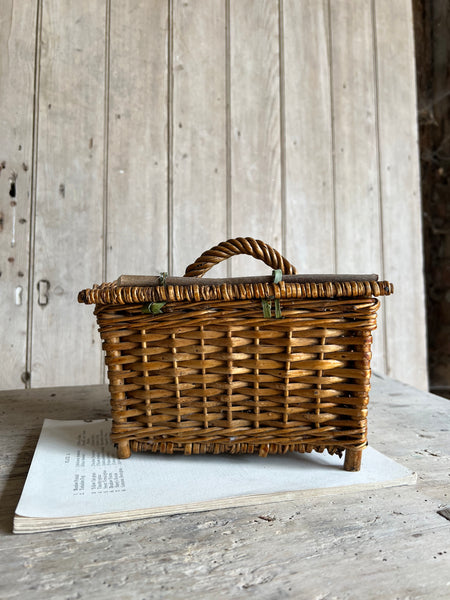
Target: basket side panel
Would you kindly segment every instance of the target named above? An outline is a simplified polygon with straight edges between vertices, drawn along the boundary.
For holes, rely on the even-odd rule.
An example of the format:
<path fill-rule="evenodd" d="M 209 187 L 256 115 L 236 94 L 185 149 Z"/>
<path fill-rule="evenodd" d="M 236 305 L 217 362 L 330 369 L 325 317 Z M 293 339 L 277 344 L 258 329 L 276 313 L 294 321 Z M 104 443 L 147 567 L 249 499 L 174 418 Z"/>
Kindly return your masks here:
<path fill-rule="evenodd" d="M 131 441 L 133 449 L 194 452 L 238 451 L 266 453 L 274 451 L 326 449 L 333 451 L 364 447 L 366 443 L 372 333 L 376 325 L 377 300 L 369 298 L 355 300 L 295 300 L 282 302 L 282 319 L 264 318 L 259 301 L 209 303 L 209 307 L 178 303 L 162 317 L 142 314 L 141 306 L 101 307 L 97 312 L 109 373 L 113 422 L 112 437 L 115 442 Z"/>

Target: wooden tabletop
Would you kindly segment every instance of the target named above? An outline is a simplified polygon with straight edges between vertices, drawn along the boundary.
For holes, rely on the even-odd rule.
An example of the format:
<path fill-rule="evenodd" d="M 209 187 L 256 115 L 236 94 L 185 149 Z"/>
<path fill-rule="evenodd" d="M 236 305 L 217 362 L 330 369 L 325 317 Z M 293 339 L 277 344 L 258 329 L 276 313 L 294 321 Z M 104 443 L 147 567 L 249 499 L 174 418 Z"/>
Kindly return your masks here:
<path fill-rule="evenodd" d="M 163 599 L 307 599 L 446 599 L 450 597 L 450 521 L 437 512 L 450 505 L 450 401 L 374 375 L 372 382 L 369 422 L 369 444 L 417 473 L 417 485 L 342 494 L 234 509 L 226 509 L 39 534 L 12 535 L 13 517 L 44 418 L 73 419 L 106 417 L 109 413 L 107 386 L 89 386 L 0 392 L 0 549 L 1 555 L 0 598 L 102 599 L 119 598 L 124 600 Z"/>

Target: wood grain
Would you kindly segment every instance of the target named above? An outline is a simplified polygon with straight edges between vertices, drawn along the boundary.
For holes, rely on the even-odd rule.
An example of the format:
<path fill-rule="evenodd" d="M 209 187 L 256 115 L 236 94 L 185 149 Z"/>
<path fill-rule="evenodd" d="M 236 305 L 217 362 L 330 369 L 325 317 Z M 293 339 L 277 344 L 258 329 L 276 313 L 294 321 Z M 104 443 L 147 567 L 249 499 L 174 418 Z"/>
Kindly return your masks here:
<path fill-rule="evenodd" d="M 152 275 L 171 269 L 176 276 L 205 249 L 233 236 L 252 236 L 270 243 L 303 273 L 372 270 L 395 284 L 396 293 L 383 304 L 375 340 L 373 367 L 424 388 L 427 384 L 424 301 L 412 18 L 410 0 L 332 0 L 227 0 L 91 2 L 67 3 L 39 0 L 30 8 L 5 0 L 0 11 L 0 101 L 2 105 L 0 163 L 0 210 L 3 214 L 3 229 L 0 233 L 0 294 L 7 313 L 0 325 L 0 334 L 6 341 L 0 369 L 3 387 L 20 387 L 22 374 L 32 370 L 32 385 L 100 381 L 100 344 L 91 312 L 75 303 L 77 291 L 128 272 Z M 212 277 L 268 274 L 263 264 L 248 257 L 236 257 L 213 270 Z M 38 305 L 37 282 L 49 281 L 48 305 Z M 17 175 L 15 199 L 10 196 L 12 174 Z M 16 290 L 22 286 L 22 305 L 15 305 Z M 40 107 L 36 115 L 33 141 L 33 106 Z M 15 208 L 15 246 L 11 246 Z"/>
<path fill-rule="evenodd" d="M 35 71 L 35 54 L 37 2 L 30 6 L 10 0 L 6 0 L 1 3 L 0 20 L 0 102 L 1 111 L 0 124 L 0 302 L 5 315 L 0 320 L 0 338 L 2 342 L 2 359 L 0 363 L 0 375 L 1 387 L 5 389 L 23 387 L 26 383 L 28 282 L 33 159 L 32 155 L 33 135 L 33 102 Z"/>
<path fill-rule="evenodd" d="M 32 385 L 73 384 L 80 381 L 99 382 L 101 366 L 100 347 L 91 311 L 80 311 L 75 301 L 78 291 L 88 281 L 97 281 L 102 277 L 104 96 L 105 34 L 105 7 L 102 1 L 83 0 L 69 5 L 58 2 L 45 2 L 43 7 L 39 113 L 39 140 L 37 160 L 37 182 L 34 286 L 40 281 L 49 281 L 47 304 L 35 294 L 33 307 L 32 354 Z"/>
<path fill-rule="evenodd" d="M 380 179 L 382 199 L 382 220 L 384 271 L 396 285 L 396 295 L 385 309 L 386 327 L 388 334 L 387 361 L 387 372 L 422 389 L 427 389 L 425 312 L 419 167 L 418 160 L 414 46 L 411 3 L 407 0 L 400 0 L 394 3 L 387 0 L 377 0 L 375 4 L 375 23 L 378 104 Z"/>
<path fill-rule="evenodd" d="M 231 211 L 232 237 L 247 236 L 260 239 L 278 249 L 282 249 L 282 214 L 281 179 L 280 129 L 279 16 L 277 3 L 269 0 L 249 0 L 245 2 L 232 1 L 230 8 L 230 36 L 231 50 L 230 61 L 231 137 L 230 141 L 231 157 Z M 231 267 L 233 276 L 268 272 L 264 268 L 247 257 L 237 257 L 232 259 Z"/>
<path fill-rule="evenodd" d="M 173 275 L 182 275 L 186 267 L 208 248 L 227 238 L 227 173 L 226 150 L 226 37 L 225 4 L 222 0 L 211 0 L 205 3 L 200 0 L 188 2 L 175 2 L 173 14 L 173 248 Z M 214 275 L 219 277 L 226 275 L 226 264 L 214 269 Z"/>
<path fill-rule="evenodd" d="M 333 173 L 329 38 L 328 1 L 307 0 L 300 2 L 293 0 L 285 0 L 283 17 L 284 39 L 285 134 L 286 178 L 286 257 L 296 265 L 299 272 L 335 272 L 335 247 L 333 185 Z"/>
<path fill-rule="evenodd" d="M 108 134 L 108 150 L 106 248 L 106 280 L 113 280 L 122 272 L 133 272 L 145 274 L 155 274 L 168 269 L 167 136 L 168 100 L 168 59 L 167 54 L 168 32 L 168 4 L 157 0 L 142 2 L 135 0 L 111 3 L 110 59 Z"/>
<path fill-rule="evenodd" d="M 339 0 L 330 4 L 331 59 L 332 73 L 333 128 L 335 144 L 334 163 L 334 186 L 336 237 L 336 272 L 361 272 L 367 269 L 382 274 L 383 270 L 380 197 L 379 186 L 377 135 L 377 114 L 373 52 L 374 48 L 372 21 L 371 0 L 350 3 L 346 0 Z M 376 371 L 385 372 L 385 337 L 383 316 L 380 312 L 378 319 L 378 330 L 374 332 L 373 367 Z"/>

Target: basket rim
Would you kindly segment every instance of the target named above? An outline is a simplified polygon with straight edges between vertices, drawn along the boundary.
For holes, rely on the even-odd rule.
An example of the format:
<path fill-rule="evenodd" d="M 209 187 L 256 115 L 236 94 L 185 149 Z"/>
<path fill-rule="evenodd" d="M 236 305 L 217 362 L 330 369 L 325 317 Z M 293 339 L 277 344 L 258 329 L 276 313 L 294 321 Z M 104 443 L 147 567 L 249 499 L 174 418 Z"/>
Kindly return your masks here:
<path fill-rule="evenodd" d="M 393 284 L 387 281 L 379 281 L 377 274 L 368 274 L 320 275 L 313 274 L 309 275 L 284 275 L 279 283 L 274 283 L 273 277 L 267 276 L 239 278 L 218 278 L 164 277 L 163 284 L 160 276 L 133 276 L 123 275 L 113 282 L 93 286 L 80 291 L 78 295 L 78 302 L 86 304 L 106 305 L 139 304 L 150 302 L 193 302 L 221 300 L 228 301 L 273 298 L 309 299 L 384 296 L 392 294 L 394 290 Z"/>

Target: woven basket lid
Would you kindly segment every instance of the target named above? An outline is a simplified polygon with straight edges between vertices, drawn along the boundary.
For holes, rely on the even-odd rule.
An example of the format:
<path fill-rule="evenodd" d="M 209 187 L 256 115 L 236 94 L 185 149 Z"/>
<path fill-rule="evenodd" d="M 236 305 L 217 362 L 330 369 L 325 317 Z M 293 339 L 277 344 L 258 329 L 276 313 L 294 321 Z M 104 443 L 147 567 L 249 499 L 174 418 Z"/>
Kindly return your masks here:
<path fill-rule="evenodd" d="M 295 268 L 280 254 L 264 242 L 250 238 L 237 238 L 220 244 L 203 253 L 195 262 L 188 266 L 183 277 L 168 277 L 165 273 L 158 276 L 142 276 L 122 275 L 114 282 L 97 285 L 81 291 L 77 297 L 80 303 L 103 305 L 112 304 L 135 304 L 149 302 L 186 301 L 195 302 L 216 300 L 229 301 L 272 298 L 306 299 L 383 296 L 393 293 L 393 285 L 387 281 L 379 281 L 378 276 L 374 274 L 362 274 L 298 275 Z M 230 257 L 239 254 L 247 254 L 261 260 L 274 270 L 271 276 L 228 278 L 203 278 L 204 274 L 216 264 Z"/>

